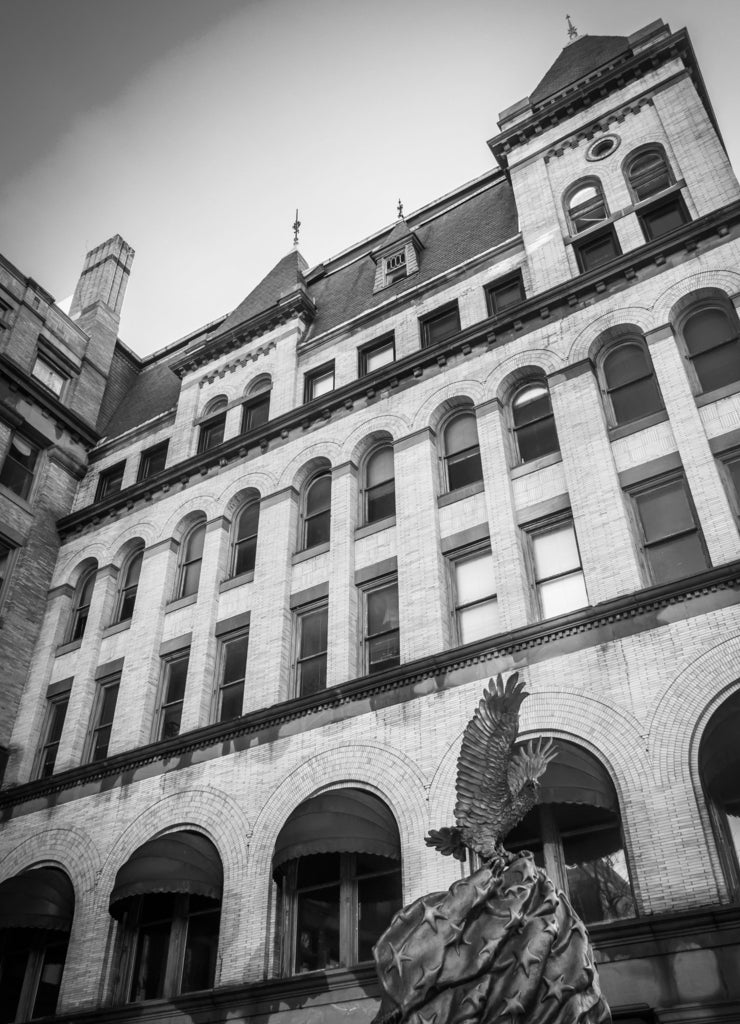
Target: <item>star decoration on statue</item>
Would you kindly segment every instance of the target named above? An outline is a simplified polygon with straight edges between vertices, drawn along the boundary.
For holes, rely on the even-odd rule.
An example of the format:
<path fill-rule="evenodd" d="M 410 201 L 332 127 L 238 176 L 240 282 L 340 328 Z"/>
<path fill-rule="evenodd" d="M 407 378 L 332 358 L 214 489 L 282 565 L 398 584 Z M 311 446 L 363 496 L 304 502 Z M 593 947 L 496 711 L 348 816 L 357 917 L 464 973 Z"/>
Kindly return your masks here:
<path fill-rule="evenodd" d="M 505 931 L 514 934 L 518 933 L 526 926 L 526 918 L 519 912 L 511 909 L 508 923 L 505 926 Z"/>
<path fill-rule="evenodd" d="M 529 944 L 527 944 L 520 954 L 518 963 L 518 967 L 524 972 L 525 976 L 529 977 L 531 967 L 536 963 L 541 963 L 542 958 L 531 951 Z"/>
<path fill-rule="evenodd" d="M 544 977 L 543 981 L 547 989 L 546 993 L 542 998 L 543 1002 L 549 999 L 556 999 L 559 1006 L 565 1001 L 567 992 L 575 992 L 574 987 L 565 983 L 565 979 L 562 973 L 557 980 L 555 980 Z"/>
<path fill-rule="evenodd" d="M 463 926 L 450 923 L 451 935 L 444 941 L 444 947 L 450 946 L 454 946 L 456 952 L 460 955 L 460 945 L 471 945 L 470 941 L 463 937 Z"/>
<path fill-rule="evenodd" d="M 442 967 L 444 961 L 439 961 L 441 962 L 428 968 L 421 964 L 421 972 L 414 986 L 415 989 L 424 988 L 427 984 L 428 981 L 435 979 Z"/>
<path fill-rule="evenodd" d="M 447 916 L 435 907 L 423 901 L 421 905 L 423 909 L 422 916 L 422 923 L 428 924 L 436 934 L 439 931 L 436 923 L 439 920 L 447 921 Z"/>
<path fill-rule="evenodd" d="M 505 999 L 502 1013 L 510 1015 L 513 1020 L 524 1014 L 524 1007 L 519 997 L 519 991 L 513 995 Z"/>
<path fill-rule="evenodd" d="M 402 966 L 404 962 L 410 962 L 413 958 L 407 955 L 402 952 L 402 947 L 396 948 L 393 944 L 389 942 L 388 947 L 391 953 L 392 960 L 385 968 L 386 974 L 395 968 L 400 976 L 402 975 Z"/>
<path fill-rule="evenodd" d="M 478 958 L 480 959 L 492 956 L 495 952 L 499 944 L 499 940 L 496 938 L 492 938 L 485 941 L 478 952 Z"/>
<path fill-rule="evenodd" d="M 488 986 L 488 978 L 484 978 L 482 982 L 465 995 L 460 1004 L 460 1010 L 466 1004 L 470 1004 L 472 1013 L 476 1013 L 482 1008 L 486 1001 Z"/>

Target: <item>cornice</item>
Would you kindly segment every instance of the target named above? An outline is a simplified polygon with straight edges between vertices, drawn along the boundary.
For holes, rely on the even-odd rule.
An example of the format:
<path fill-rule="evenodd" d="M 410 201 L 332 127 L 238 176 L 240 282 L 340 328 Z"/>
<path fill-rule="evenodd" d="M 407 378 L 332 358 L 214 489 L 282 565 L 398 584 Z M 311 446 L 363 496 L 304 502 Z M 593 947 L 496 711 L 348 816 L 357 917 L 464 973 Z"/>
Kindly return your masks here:
<path fill-rule="evenodd" d="M 116 776 L 121 786 L 140 778 L 176 770 L 254 745 L 283 735 L 289 723 L 300 722 L 306 730 L 321 726 L 330 714 L 359 715 L 383 703 L 405 702 L 503 670 L 502 663 L 531 664 L 656 628 L 676 619 L 688 618 L 740 602 L 740 560 L 685 579 L 649 588 L 593 606 L 417 660 L 380 673 L 354 679 L 308 696 L 298 697 L 247 714 L 236 720 L 205 726 L 172 739 L 157 742 L 0 792 L 0 809 L 36 802 L 40 805 L 49 797 L 57 804 L 63 791 L 70 800 L 109 787 Z M 676 606 L 686 606 L 676 613 Z"/>
<path fill-rule="evenodd" d="M 90 447 L 99 441 L 100 435 L 80 417 L 68 409 L 53 395 L 5 355 L 0 352 L 0 372 L 7 377 L 16 388 L 44 409 L 55 423 L 67 430 L 73 441 L 78 441 Z"/>
<path fill-rule="evenodd" d="M 427 374 L 439 372 L 450 360 L 467 358 L 471 353 L 505 345 L 511 339 L 540 328 L 544 324 L 567 316 L 607 295 L 613 295 L 632 286 L 640 276 L 646 278 L 661 272 L 670 259 L 676 264 L 725 241 L 732 230 L 740 231 L 740 200 L 689 223 L 669 235 L 646 244 L 593 271 L 573 277 L 503 313 L 472 325 L 451 338 L 416 352 L 270 421 L 254 430 L 229 439 L 209 451 L 197 454 L 145 480 L 58 520 L 57 527 L 63 536 L 92 526 L 153 499 L 154 495 L 193 484 L 211 472 L 257 456 L 335 417 L 348 414 L 357 402 L 370 404 L 389 391 L 411 386 Z"/>

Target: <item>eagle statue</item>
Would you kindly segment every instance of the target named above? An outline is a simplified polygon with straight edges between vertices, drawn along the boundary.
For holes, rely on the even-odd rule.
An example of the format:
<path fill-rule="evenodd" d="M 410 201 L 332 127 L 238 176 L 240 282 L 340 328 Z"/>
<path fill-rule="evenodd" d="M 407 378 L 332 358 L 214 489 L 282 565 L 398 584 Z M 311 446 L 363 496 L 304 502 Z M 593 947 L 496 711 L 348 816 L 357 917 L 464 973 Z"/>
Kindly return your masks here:
<path fill-rule="evenodd" d="M 383 996 L 374 1024 L 611 1024 L 611 1014 L 601 991 L 587 931 L 564 892 L 560 891 L 528 851 L 510 852 L 503 847 L 506 836 L 537 802 L 540 781 L 558 750 L 550 739 L 517 743 L 520 705 L 528 695 L 516 672 L 504 681 L 500 675 L 489 683 L 464 733 L 457 768 L 455 826 L 430 831 L 426 845 L 465 862 L 468 849 L 477 855 L 480 866 L 466 877 L 457 878 L 447 891 L 427 895 L 399 910 L 373 950 Z"/>

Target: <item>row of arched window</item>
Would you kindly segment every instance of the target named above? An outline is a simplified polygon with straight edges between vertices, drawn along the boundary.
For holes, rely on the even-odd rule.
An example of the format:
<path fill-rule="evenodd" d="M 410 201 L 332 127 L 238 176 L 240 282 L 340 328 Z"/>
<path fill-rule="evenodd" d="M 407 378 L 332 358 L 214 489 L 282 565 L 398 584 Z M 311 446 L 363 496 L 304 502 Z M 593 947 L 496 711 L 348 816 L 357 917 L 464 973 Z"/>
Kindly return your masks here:
<path fill-rule="evenodd" d="M 355 965 L 371 959 L 373 945 L 402 905 L 401 842 L 395 817 L 383 800 L 366 790 L 346 787 L 309 798 L 292 812 L 277 835 L 272 860 L 277 929 L 277 973 L 286 976 Z M 217 847 L 202 833 L 184 829 L 164 832 L 138 848 L 118 870 L 109 900 L 112 948 L 118 967 L 111 999 L 117 1003 L 139 1002 L 212 988 L 216 983 L 224 868 Z M 541 781 L 538 804 L 505 840 L 509 850 L 530 849 L 537 863 L 569 897 L 579 915 L 590 926 L 637 915 L 616 790 L 603 764 L 583 747 L 558 738 L 557 755 Z M 74 912 L 74 891 L 68 876 L 58 867 L 37 865 L 0 883 L 0 1001 L 3 1023 L 50 1015 L 55 1011 Z M 740 717 L 740 693 L 735 693 L 711 716 L 700 745 L 700 771 L 730 889 L 737 890 L 740 843 L 740 759 L 734 729 Z"/>

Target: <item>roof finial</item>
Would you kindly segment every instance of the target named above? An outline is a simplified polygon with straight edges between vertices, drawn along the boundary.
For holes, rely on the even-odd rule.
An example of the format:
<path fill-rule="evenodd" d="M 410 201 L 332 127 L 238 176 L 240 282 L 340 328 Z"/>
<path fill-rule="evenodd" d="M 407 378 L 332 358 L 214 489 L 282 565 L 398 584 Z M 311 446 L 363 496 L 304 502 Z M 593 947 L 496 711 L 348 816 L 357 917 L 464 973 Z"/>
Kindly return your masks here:
<path fill-rule="evenodd" d="M 568 26 L 568 37 L 571 42 L 578 38 L 578 31 L 576 27 L 572 23 L 570 15 L 566 13 L 566 18 Z"/>
<path fill-rule="evenodd" d="M 296 209 L 295 220 L 292 226 L 294 233 L 293 245 L 296 247 L 298 246 L 298 240 L 301 223 L 298 218 L 298 209 Z"/>
<path fill-rule="evenodd" d="M 399 198 L 398 202 L 397 207 L 398 218 L 401 219 L 403 218 L 403 204 L 401 199 Z"/>

